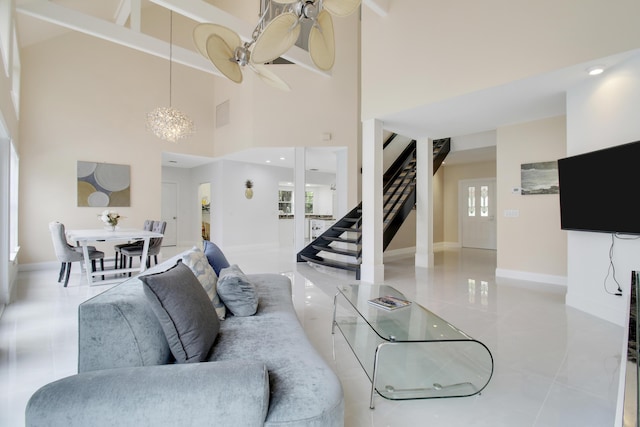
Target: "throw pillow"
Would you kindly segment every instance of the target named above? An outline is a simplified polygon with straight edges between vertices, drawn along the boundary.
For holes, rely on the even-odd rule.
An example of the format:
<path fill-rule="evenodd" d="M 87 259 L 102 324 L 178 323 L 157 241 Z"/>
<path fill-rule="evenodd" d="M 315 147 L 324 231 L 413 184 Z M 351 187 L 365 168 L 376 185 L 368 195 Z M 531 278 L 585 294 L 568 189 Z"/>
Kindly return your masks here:
<path fill-rule="evenodd" d="M 163 329 L 173 355 L 178 363 L 191 363 L 205 361 L 211 349 L 219 331 L 220 326 L 218 317 L 205 291 L 188 267 L 179 260 L 174 266 L 163 272 L 140 276 L 146 296 Z"/>
<path fill-rule="evenodd" d="M 225 256 L 218 246 L 212 242 L 205 240 L 204 243 L 204 252 L 210 264 L 214 270 L 219 277 L 221 269 L 231 266 L 230 265 Z"/>
<path fill-rule="evenodd" d="M 236 316 L 250 316 L 256 313 L 258 305 L 258 296 L 255 288 L 238 266 L 235 264 L 227 268 L 222 269 L 220 275 L 218 283 L 218 292 L 222 300 L 231 313 Z"/>
<path fill-rule="evenodd" d="M 182 255 L 182 260 L 185 265 L 189 267 L 207 293 L 220 320 L 224 320 L 226 313 L 225 307 L 219 297 L 216 289 L 217 281 L 218 280 L 216 274 L 210 265 L 206 256 L 200 249 L 194 246 L 191 250 Z"/>

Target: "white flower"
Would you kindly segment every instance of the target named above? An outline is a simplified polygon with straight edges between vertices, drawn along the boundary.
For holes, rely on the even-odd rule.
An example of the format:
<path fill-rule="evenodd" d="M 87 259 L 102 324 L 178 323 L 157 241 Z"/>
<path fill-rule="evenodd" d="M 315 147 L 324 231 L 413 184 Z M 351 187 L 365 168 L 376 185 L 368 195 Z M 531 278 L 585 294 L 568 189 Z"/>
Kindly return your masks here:
<path fill-rule="evenodd" d="M 116 226 L 118 223 L 120 218 L 123 218 L 115 211 L 109 210 L 105 210 L 99 215 L 98 216 L 102 222 L 108 225 L 112 226 Z"/>

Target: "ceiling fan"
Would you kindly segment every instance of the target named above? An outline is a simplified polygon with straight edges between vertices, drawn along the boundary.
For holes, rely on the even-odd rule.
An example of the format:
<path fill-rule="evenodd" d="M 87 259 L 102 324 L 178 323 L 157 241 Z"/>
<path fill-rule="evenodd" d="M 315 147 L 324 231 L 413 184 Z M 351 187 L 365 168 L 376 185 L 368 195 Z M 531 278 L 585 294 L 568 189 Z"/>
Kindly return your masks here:
<path fill-rule="evenodd" d="M 208 23 L 201 23 L 194 28 L 193 37 L 197 50 L 206 58 L 210 60 L 221 73 L 234 82 L 239 83 L 243 81 L 242 67 L 247 66 L 259 76 L 261 80 L 274 87 L 286 91 L 290 90 L 289 85 L 272 72 L 264 64 L 254 62 L 250 49 L 256 39 L 258 31 L 254 31 L 253 39 L 244 43 L 238 34 L 226 27 L 220 25 Z"/>
<path fill-rule="evenodd" d="M 300 32 L 300 24 L 305 18 L 314 22 L 309 34 L 309 53 L 314 64 L 320 69 L 326 71 L 333 67 L 335 60 L 335 45 L 332 15 L 338 17 L 346 17 L 355 11 L 362 0 L 273 0 L 280 3 L 289 5 L 284 13 L 279 15 L 268 23 L 256 38 L 252 53 L 255 63 L 264 63 L 272 61 L 279 57 L 295 44 Z"/>

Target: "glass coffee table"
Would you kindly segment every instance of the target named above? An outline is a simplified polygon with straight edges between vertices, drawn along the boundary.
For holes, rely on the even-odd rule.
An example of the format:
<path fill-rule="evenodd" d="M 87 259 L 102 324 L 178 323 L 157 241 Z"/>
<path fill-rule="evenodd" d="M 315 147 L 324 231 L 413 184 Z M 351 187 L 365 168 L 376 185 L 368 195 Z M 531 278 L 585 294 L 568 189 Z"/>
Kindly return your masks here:
<path fill-rule="evenodd" d="M 380 297 L 390 296 L 405 300 L 405 296 L 390 285 L 339 285 L 334 301 L 332 333 L 337 325 L 371 382 L 370 408 L 374 410 L 374 397 L 376 392 L 384 398 L 395 400 L 470 396 L 480 393 L 487 385 L 493 373 L 493 357 L 486 346 L 413 301 L 405 307 L 389 310 L 373 305 L 370 300 Z"/>

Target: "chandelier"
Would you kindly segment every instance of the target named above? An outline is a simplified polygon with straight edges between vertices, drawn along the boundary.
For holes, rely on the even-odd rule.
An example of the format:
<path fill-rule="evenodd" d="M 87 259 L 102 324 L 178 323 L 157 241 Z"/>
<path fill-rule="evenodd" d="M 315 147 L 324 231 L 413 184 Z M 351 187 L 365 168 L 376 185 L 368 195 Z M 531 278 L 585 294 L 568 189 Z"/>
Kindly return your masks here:
<path fill-rule="evenodd" d="M 170 142 L 174 142 L 192 135 L 195 131 L 195 127 L 192 120 L 182 112 L 171 106 L 172 88 L 172 32 L 173 28 L 172 21 L 173 12 L 171 10 L 170 21 L 169 80 L 169 107 L 159 107 L 147 114 L 146 123 L 147 129 L 159 138 Z"/>

